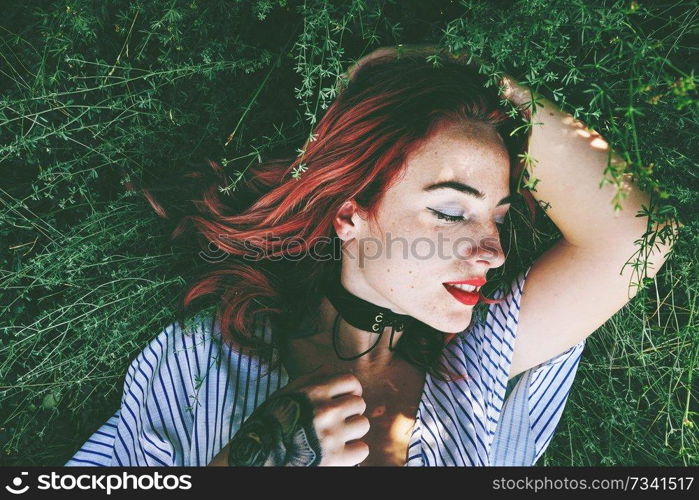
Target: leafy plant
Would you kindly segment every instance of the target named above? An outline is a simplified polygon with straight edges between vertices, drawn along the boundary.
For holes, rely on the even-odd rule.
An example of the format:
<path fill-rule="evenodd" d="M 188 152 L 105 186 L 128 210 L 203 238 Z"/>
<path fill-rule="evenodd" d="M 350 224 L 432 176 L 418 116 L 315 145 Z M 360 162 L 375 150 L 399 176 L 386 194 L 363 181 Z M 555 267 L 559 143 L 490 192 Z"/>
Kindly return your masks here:
<path fill-rule="evenodd" d="M 697 6 L 687 2 L 594 1 L 586 0 L 469 1 L 359 0 L 349 1 L 223 0 L 97 1 L 57 0 L 42 2 L 17 2 L 5 7 L 0 27 L 0 296 L 0 447 L 3 464 L 60 465 L 118 408 L 127 364 L 173 318 L 174 300 L 197 256 L 166 241 L 171 226 L 123 186 L 136 180 L 156 185 L 186 163 L 214 159 L 224 166 L 229 183 L 222 191 L 232 197 L 250 165 L 271 158 L 303 154 L 302 146 L 336 93 L 336 83 L 352 62 L 379 46 L 430 42 L 477 57 L 492 86 L 504 71 L 548 98 L 602 134 L 627 163 L 624 170 L 609 169 L 601 182 L 616 183 L 628 172 L 651 192 L 658 217 L 684 223 L 671 259 L 633 301 L 590 337 L 559 431 L 539 465 L 696 465 L 699 461 L 695 384 L 699 355 L 699 325 L 697 319 L 699 227 L 697 221 L 697 78 L 689 62 L 696 59 Z M 560 234 L 542 210 L 537 226 L 529 228 L 523 204 L 503 228 L 503 244 L 509 251 L 502 281 L 546 249 Z M 661 235 L 649 233 L 639 245 L 638 265 L 643 265 L 643 250 Z"/>

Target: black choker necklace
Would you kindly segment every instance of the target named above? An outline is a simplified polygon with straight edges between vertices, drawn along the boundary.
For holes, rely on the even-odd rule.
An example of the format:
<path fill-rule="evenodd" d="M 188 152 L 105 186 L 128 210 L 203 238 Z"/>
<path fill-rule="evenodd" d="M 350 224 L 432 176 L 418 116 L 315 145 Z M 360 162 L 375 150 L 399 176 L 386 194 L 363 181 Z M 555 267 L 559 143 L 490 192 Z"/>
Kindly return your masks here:
<path fill-rule="evenodd" d="M 327 297 L 338 312 L 334 323 L 332 337 L 335 353 L 341 359 L 347 361 L 356 359 L 366 354 L 376 347 L 381 340 L 385 327 L 391 326 L 391 335 L 389 343 L 389 350 L 394 352 L 393 342 L 395 331 L 403 331 L 411 322 L 416 321 L 411 316 L 394 313 L 389 309 L 381 307 L 360 298 L 346 290 L 338 276 L 325 290 Z M 337 340 L 340 317 L 357 329 L 376 333 L 378 337 L 376 341 L 369 349 L 355 356 L 345 357 L 340 354 L 337 347 Z"/>

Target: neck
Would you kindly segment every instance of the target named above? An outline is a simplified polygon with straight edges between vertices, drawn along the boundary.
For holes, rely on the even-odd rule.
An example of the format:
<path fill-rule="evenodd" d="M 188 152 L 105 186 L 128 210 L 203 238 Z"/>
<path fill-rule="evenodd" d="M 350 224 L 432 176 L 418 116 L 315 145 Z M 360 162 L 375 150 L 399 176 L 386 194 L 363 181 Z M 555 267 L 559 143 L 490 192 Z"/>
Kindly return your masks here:
<path fill-rule="evenodd" d="M 288 375 L 295 377 L 318 369 L 336 372 L 351 372 L 358 376 L 364 374 L 375 376 L 397 362 L 396 352 L 389 349 L 391 334 L 391 327 L 386 327 L 377 345 L 367 353 L 354 360 L 345 360 L 338 358 L 333 345 L 333 329 L 339 313 L 326 296 L 320 302 L 316 333 L 308 337 L 286 339 L 285 357 Z M 357 328 L 345 321 L 340 315 L 337 325 L 336 346 L 343 357 L 351 357 L 370 349 L 377 341 L 379 333 Z M 394 349 L 403 333 L 402 331 L 394 331 L 393 343 Z"/>

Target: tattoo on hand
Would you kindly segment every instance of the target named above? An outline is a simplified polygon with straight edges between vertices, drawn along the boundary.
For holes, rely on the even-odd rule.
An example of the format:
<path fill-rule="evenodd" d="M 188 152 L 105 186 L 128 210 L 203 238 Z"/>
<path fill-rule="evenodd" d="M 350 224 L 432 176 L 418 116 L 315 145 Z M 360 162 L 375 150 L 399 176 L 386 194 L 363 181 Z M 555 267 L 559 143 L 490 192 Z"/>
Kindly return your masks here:
<path fill-rule="evenodd" d="M 320 444 L 313 425 L 313 407 L 305 392 L 295 392 L 272 397 L 259 406 L 242 425 L 231 441 L 228 459 L 229 466 L 317 466 L 321 460 L 321 451 Z"/>

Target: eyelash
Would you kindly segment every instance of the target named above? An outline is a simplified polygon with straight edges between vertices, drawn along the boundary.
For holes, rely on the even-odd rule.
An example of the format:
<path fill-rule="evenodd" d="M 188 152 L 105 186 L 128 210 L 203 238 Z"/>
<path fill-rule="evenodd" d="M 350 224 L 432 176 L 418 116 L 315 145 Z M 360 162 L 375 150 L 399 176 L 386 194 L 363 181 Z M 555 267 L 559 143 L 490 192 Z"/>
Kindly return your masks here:
<path fill-rule="evenodd" d="M 449 223 L 453 223 L 460 222 L 465 220 L 463 216 L 451 216 L 447 214 L 442 213 L 433 209 L 429 208 L 429 210 L 433 212 L 438 219 L 442 219 L 448 221 Z M 500 221 L 495 221 L 498 226 L 504 224 L 504 220 Z"/>

